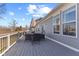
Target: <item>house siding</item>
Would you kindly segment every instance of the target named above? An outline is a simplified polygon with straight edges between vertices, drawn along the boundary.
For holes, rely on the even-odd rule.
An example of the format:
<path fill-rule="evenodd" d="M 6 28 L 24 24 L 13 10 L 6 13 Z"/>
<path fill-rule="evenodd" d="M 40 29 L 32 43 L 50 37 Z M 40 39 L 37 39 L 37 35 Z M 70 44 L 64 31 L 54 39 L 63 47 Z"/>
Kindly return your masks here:
<path fill-rule="evenodd" d="M 52 22 L 51 17 L 49 21 L 48 19 L 45 23 L 45 33 L 49 35 L 52 34 Z"/>
<path fill-rule="evenodd" d="M 62 43 L 70 46 L 75 48 L 79 49 L 79 26 L 78 28 L 79 24 L 79 16 L 78 18 L 79 12 L 79 4 L 74 3 L 73 5 L 73 3 L 67 4 L 69 3 L 65 4 L 58 9 L 53 13 L 50 15 L 48 16 L 51 16 L 50 18 L 49 18 L 45 21 L 40 23 L 39 25 L 41 24 L 45 24 L 45 33 L 46 31 L 45 35 L 52 38 L 53 39 Z M 77 11 L 76 9 L 77 15 L 75 16 L 77 16 L 76 20 L 77 18 L 77 25 L 76 23 L 77 27 L 76 25 L 77 29 L 77 37 L 67 35 L 63 35 L 62 30 L 63 32 L 62 27 L 63 27 L 62 24 L 63 16 L 62 12 L 63 12 L 69 8 L 73 6 L 76 6 L 77 8 L 76 7 Z M 52 16 L 53 16 L 58 15 L 56 14 L 60 14 L 61 26 L 60 34 L 54 34 L 53 31 L 53 27 L 54 29 L 53 24 L 53 17 Z M 42 26 L 40 26 L 40 27 L 41 27 Z"/>

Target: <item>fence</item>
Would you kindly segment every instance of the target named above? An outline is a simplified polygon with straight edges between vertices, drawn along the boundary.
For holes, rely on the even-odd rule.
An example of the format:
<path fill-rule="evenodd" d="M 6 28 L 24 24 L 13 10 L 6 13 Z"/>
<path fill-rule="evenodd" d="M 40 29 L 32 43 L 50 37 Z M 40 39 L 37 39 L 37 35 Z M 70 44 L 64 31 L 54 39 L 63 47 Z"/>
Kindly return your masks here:
<path fill-rule="evenodd" d="M 21 32 L 17 33 L 14 33 L 3 36 L 0 37 L 0 54 L 2 54 L 12 46 L 21 35 L 23 33 Z"/>

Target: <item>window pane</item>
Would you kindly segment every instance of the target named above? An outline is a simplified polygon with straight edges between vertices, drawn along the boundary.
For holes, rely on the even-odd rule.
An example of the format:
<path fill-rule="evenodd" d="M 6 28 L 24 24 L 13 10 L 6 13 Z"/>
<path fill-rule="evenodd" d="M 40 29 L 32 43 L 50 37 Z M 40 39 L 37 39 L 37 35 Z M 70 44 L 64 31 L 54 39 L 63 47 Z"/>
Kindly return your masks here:
<path fill-rule="evenodd" d="M 54 33 L 55 33 L 59 34 L 60 32 L 60 20 L 59 15 L 58 15 L 54 17 Z"/>
<path fill-rule="evenodd" d="M 63 22 L 66 22 L 71 21 L 76 19 L 76 11 L 74 11 L 67 13 L 65 16 L 65 21 Z"/>
<path fill-rule="evenodd" d="M 60 22 L 59 15 L 58 15 L 54 17 L 54 20 L 53 22 L 56 26 L 56 24 L 60 24 Z"/>
<path fill-rule="evenodd" d="M 63 34 L 65 35 L 76 36 L 76 11 L 75 7 L 76 6 L 72 7 L 65 11 L 63 16 L 64 16 L 63 29 Z"/>
<path fill-rule="evenodd" d="M 60 30 L 60 25 L 54 25 L 54 33 L 55 33 L 59 34 Z"/>
<path fill-rule="evenodd" d="M 69 23 L 65 23 L 63 27 L 64 29 L 63 30 L 63 34 L 67 35 L 76 36 L 76 29 L 75 25 L 76 27 L 76 22 L 73 22 Z"/>

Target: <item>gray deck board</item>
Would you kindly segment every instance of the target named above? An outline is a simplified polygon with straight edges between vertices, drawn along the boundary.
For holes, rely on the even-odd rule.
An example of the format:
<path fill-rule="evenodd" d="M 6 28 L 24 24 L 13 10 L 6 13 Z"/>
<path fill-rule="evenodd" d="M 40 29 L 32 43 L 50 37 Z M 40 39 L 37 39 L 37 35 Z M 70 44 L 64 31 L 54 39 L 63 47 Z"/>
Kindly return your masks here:
<path fill-rule="evenodd" d="M 74 52 L 76 51 L 70 50 L 70 49 L 58 44 L 59 43 L 56 43 L 47 39 L 46 39 L 42 41 L 41 40 L 39 44 L 39 42 L 35 42 L 32 46 L 32 42 L 27 40 L 26 42 L 24 39 L 23 37 L 22 39 L 17 41 L 18 42 L 3 55 L 6 56 L 76 56 L 74 55 L 79 56 L 79 52 Z"/>

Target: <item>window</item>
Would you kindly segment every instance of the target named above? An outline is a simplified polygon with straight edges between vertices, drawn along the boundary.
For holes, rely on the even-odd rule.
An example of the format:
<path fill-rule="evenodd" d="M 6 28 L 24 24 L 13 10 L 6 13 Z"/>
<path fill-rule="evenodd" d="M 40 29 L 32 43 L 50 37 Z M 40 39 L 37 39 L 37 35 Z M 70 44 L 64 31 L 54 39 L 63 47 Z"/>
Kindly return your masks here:
<path fill-rule="evenodd" d="M 63 29 L 63 34 L 65 35 L 76 36 L 76 11 L 75 6 L 65 11 L 63 16 L 64 16 Z"/>
<path fill-rule="evenodd" d="M 54 33 L 60 34 L 58 33 L 60 33 L 60 22 L 59 15 L 56 15 L 54 18 L 54 24 L 53 22 L 54 26 Z"/>

